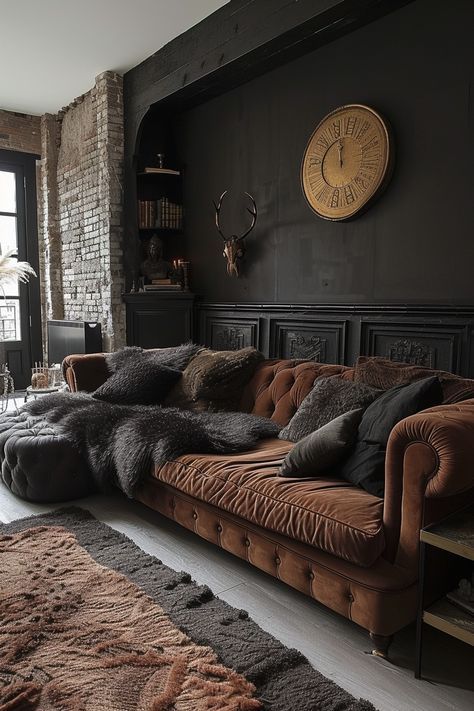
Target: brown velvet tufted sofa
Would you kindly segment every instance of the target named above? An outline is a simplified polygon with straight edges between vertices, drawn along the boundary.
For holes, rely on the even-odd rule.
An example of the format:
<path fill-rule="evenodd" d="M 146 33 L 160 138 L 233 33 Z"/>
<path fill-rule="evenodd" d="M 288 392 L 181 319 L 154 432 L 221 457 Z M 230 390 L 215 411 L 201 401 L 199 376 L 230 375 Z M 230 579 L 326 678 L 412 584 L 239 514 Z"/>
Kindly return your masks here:
<path fill-rule="evenodd" d="M 139 501 L 336 611 L 368 630 L 378 654 L 385 654 L 393 634 L 416 618 L 419 536 L 420 528 L 474 502 L 474 399 L 435 407 L 401 421 L 392 431 L 387 450 L 385 500 L 380 499 L 334 476 L 301 480 L 276 477 L 277 469 L 292 444 L 278 439 L 263 441 L 252 451 L 235 455 L 185 455 L 150 472 L 136 496 Z M 289 421 L 318 376 L 340 374 L 352 380 L 354 370 L 344 366 L 285 360 L 264 360 L 243 393 L 241 409 L 271 418 L 283 426 Z M 93 391 L 108 377 L 103 354 L 69 356 L 62 366 L 71 390 Z"/>

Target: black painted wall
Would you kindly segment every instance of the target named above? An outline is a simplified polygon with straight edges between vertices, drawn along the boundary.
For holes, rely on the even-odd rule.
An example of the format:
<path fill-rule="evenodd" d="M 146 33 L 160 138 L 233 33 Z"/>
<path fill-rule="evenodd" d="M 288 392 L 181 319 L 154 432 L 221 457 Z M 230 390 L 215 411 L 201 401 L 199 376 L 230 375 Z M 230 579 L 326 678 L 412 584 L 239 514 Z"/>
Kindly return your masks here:
<path fill-rule="evenodd" d="M 393 302 L 473 303 L 474 233 L 472 216 L 474 148 L 473 96 L 469 89 L 474 59 L 474 3 L 470 0 L 419 0 L 281 67 L 175 117 L 175 139 L 186 167 L 185 192 L 188 256 L 192 261 L 193 289 L 208 301 L 286 303 Z M 299 176 L 301 158 L 309 136 L 320 119 L 333 108 L 349 102 L 365 103 L 381 111 L 391 122 L 396 136 L 396 169 L 386 193 L 365 214 L 348 223 L 330 223 L 315 216 L 307 206 L 301 192 Z M 255 196 L 260 212 L 257 226 L 248 240 L 242 278 L 235 280 L 226 275 L 221 242 L 213 223 L 214 215 L 211 201 L 227 188 L 233 196 L 223 208 L 223 222 L 229 231 L 244 229 L 244 204 L 239 195 L 245 189 Z"/>

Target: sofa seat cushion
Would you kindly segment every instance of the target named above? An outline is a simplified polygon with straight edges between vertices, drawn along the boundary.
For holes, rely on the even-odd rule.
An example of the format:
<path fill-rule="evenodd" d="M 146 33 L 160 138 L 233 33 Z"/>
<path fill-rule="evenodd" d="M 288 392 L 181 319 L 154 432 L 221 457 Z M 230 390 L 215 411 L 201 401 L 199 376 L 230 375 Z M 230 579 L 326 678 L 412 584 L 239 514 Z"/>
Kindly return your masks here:
<path fill-rule="evenodd" d="M 278 476 L 279 467 L 293 444 L 279 439 L 262 441 L 253 451 L 232 455 L 184 455 L 155 469 L 154 477 L 200 500 L 218 507 L 264 528 L 313 546 L 358 565 L 367 567 L 373 564 L 385 549 L 382 520 L 383 500 L 373 496 L 345 481 L 327 476 L 309 479 L 297 479 Z"/>

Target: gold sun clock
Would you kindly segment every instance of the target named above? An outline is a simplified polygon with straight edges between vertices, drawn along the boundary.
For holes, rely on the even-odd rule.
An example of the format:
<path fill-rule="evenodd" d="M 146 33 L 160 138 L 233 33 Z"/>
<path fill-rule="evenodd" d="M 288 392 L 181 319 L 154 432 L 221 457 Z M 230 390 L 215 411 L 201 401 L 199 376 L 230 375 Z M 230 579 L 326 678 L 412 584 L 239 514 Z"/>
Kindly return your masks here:
<path fill-rule="evenodd" d="M 303 157 L 301 172 L 302 188 L 307 201 L 315 213 L 325 219 L 337 221 L 350 219 L 371 203 L 385 188 L 391 176 L 393 161 L 393 143 L 389 126 L 377 112 L 367 106 L 356 104 L 343 106 L 329 113 L 318 125 L 310 138 Z"/>

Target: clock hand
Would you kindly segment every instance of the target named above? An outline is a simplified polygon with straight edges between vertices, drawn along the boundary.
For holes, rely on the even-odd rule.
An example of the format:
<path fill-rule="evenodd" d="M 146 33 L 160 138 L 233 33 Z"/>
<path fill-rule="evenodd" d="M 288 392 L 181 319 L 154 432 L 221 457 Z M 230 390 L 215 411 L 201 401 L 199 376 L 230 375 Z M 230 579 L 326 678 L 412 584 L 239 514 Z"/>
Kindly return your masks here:
<path fill-rule="evenodd" d="M 343 145 L 343 144 L 341 140 L 339 140 L 337 145 L 339 156 L 339 162 L 341 169 L 343 165 L 342 153 Z"/>

